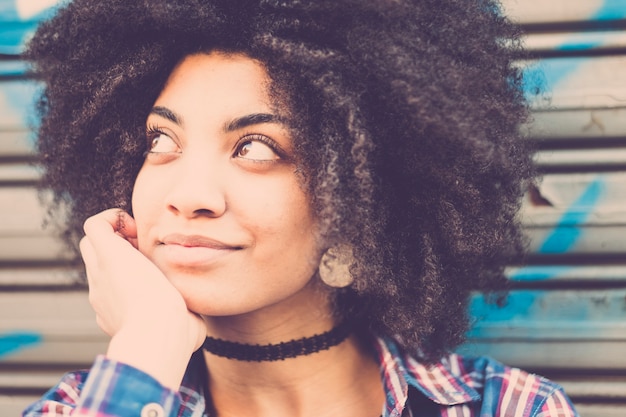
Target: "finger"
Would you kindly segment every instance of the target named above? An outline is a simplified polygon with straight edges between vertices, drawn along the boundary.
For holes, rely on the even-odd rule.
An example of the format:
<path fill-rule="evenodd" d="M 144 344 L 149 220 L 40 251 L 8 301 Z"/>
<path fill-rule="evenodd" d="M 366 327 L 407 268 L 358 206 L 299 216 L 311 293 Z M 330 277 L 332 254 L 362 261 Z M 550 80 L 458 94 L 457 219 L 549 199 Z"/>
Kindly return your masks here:
<path fill-rule="evenodd" d="M 88 285 L 91 287 L 93 284 L 92 275 L 89 271 L 97 270 L 97 256 L 95 250 L 87 237 L 86 236 L 81 239 L 79 243 L 79 249 L 85 265 L 87 277 Z"/>
<path fill-rule="evenodd" d="M 136 240 L 137 236 L 137 232 L 136 225 L 134 218 L 126 212 L 120 209 L 117 213 L 117 232 L 121 234 L 124 238 L 130 241 L 132 239 Z"/>
<path fill-rule="evenodd" d="M 126 240 L 136 249 L 138 249 L 138 239 L 135 237 L 126 237 Z"/>
<path fill-rule="evenodd" d="M 104 251 L 109 251 L 118 246 L 121 241 L 128 241 L 126 237 L 127 236 L 134 240 L 136 237 L 136 230 L 135 223 L 131 216 L 120 209 L 109 209 L 87 219 L 83 227 L 85 232 L 94 248 L 97 252 Z"/>
<path fill-rule="evenodd" d="M 118 216 L 117 231 L 116 233 L 132 244 L 135 249 L 138 249 L 137 234 L 136 222 L 135 222 L 134 218 L 124 211 L 120 210 L 117 214 Z"/>
<path fill-rule="evenodd" d="M 84 262 L 86 263 L 95 263 L 97 258 L 96 259 L 96 254 L 94 249 L 88 237 L 84 236 L 79 243 L 79 249 Z"/>
<path fill-rule="evenodd" d="M 130 225 L 130 229 L 134 228 L 134 221 L 132 221 L 132 217 L 127 213 L 121 209 L 117 208 L 110 208 L 90 217 L 84 222 L 84 230 L 86 234 L 93 232 L 98 232 L 101 228 L 107 231 L 118 232 L 122 231 L 125 229 L 129 229 L 128 225 Z"/>

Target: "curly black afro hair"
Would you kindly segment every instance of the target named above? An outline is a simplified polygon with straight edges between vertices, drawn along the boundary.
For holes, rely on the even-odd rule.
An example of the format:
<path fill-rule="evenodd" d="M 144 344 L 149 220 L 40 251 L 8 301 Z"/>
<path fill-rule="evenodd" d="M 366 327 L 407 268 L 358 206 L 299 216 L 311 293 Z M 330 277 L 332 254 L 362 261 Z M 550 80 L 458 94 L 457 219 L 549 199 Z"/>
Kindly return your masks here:
<path fill-rule="evenodd" d="M 513 60 L 519 57 L 518 30 L 504 18 L 494 0 L 109 0 L 77 0 L 61 8 L 56 16 L 39 27 L 24 56 L 33 63 L 33 75 L 46 83 L 40 102 L 39 153 L 45 172 L 41 186 L 54 192 L 57 204 L 70 203 L 66 237 L 75 242 L 87 217 L 112 206 L 129 210 L 133 182 L 143 162 L 146 117 L 172 69 L 187 55 L 215 50 L 243 53 L 264 63 L 272 81 L 272 90 L 288 103 L 304 187 L 310 192 L 326 245 L 350 244 L 355 261 L 351 268 L 355 281 L 350 287 L 338 291 L 336 310 L 375 334 L 397 337 L 405 347 L 432 359 L 461 343 L 468 324 L 466 309 L 470 291 L 500 288 L 504 282 L 503 269 L 525 249 L 517 214 L 524 187 L 533 174 L 530 151 L 517 132 L 528 111 L 521 87 L 521 75 Z"/>

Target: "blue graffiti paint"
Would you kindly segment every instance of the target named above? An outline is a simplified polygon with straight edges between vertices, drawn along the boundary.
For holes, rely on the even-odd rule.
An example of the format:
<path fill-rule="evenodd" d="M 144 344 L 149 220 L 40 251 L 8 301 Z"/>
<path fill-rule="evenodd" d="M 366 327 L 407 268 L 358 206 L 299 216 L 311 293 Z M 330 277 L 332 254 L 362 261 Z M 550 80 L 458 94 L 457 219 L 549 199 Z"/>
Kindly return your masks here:
<path fill-rule="evenodd" d="M 25 74 L 27 69 L 27 66 L 25 62 L 16 60 L 8 60 L 6 61 L 0 61 L 0 76 L 8 76 L 10 77 L 21 76 Z"/>
<path fill-rule="evenodd" d="M 543 94 L 548 99 L 553 91 L 557 89 L 559 84 L 576 72 L 585 63 L 591 58 L 583 57 L 578 58 L 568 58 L 544 59 L 533 63 L 523 69 L 523 82 L 522 87 L 526 98 L 532 102 L 536 99 L 537 95 Z M 567 48 L 564 44 L 562 47 Z"/>
<path fill-rule="evenodd" d="M 42 337 L 40 334 L 32 332 L 12 332 L 8 333 L 0 334 L 0 359 L 9 355 L 20 351 L 24 349 L 33 347 L 40 344 L 42 341 Z"/>
<path fill-rule="evenodd" d="M 579 40 L 573 41 L 569 41 L 561 45 L 557 46 L 556 50 L 567 51 L 582 51 L 586 50 L 593 49 L 600 46 L 604 43 L 603 40 L 596 39 L 598 40 L 588 40 L 583 42 Z"/>
<path fill-rule="evenodd" d="M 0 19 L 7 21 L 14 21 L 19 19 L 19 18 L 15 1 L 9 0 L 0 0 Z"/>
<path fill-rule="evenodd" d="M 31 22 L 2 22 L 2 28 L 0 32 L 0 53 L 17 55 L 21 50 L 25 42 L 26 37 L 32 33 L 38 24 L 35 20 Z"/>
<path fill-rule="evenodd" d="M 561 82 L 577 70 L 589 58 L 580 58 L 564 59 L 560 58 L 558 59 L 547 59 L 539 61 L 539 63 L 530 66 L 524 70 L 524 80 L 523 87 L 527 98 L 532 100 L 536 95 L 542 92 L 548 92 L 552 90 Z M 595 12 L 589 18 L 589 20 L 604 21 L 620 20 L 626 18 L 626 0 L 605 0 Z M 556 50 L 565 51 L 581 50 L 582 51 L 592 49 L 602 45 L 605 41 L 603 37 L 591 37 L 587 36 L 585 39 L 575 38 L 571 40 L 567 40 L 562 44 L 555 47 Z M 606 29 L 611 29 L 611 25 L 607 24 Z"/>
<path fill-rule="evenodd" d="M 606 190 L 606 186 L 603 177 L 600 176 L 590 184 L 582 194 L 570 207 L 563 215 L 554 229 L 544 241 L 539 249 L 539 253 L 548 254 L 559 254 L 564 253 L 571 249 L 580 237 L 582 232 L 579 227 L 589 216 L 593 209 L 602 198 Z"/>
<path fill-rule="evenodd" d="M 519 269 L 509 276 L 509 279 L 513 281 L 523 282 L 540 281 L 557 277 L 570 271 L 571 267 L 570 266 L 556 265 L 539 265 L 537 266 L 527 266 Z"/>
<path fill-rule="evenodd" d="M 569 208 L 559 221 L 556 227 L 543 242 L 539 249 L 539 253 L 565 253 L 575 245 L 582 233 L 579 227 L 587 218 L 605 193 L 605 185 L 602 177 L 593 182 Z M 541 296 L 538 292 L 517 291 L 508 296 L 504 307 L 488 302 L 482 294 L 475 295 L 470 301 L 469 311 L 474 322 L 490 323 L 499 322 L 513 322 L 519 319 L 527 319 L 540 313 Z M 524 69 L 524 92 L 527 98 L 533 100 L 539 93 L 548 93 L 580 68 L 590 58 L 543 59 Z M 528 266 L 517 270 L 509 278 L 516 281 L 535 281 L 553 278 L 570 270 L 571 266 Z M 622 19 L 626 16 L 626 0 L 605 0 L 590 19 L 600 21 Z M 602 36 L 584 40 L 571 38 L 555 48 L 564 51 L 594 49 L 605 42 Z M 582 321 L 587 319 L 583 310 L 572 305 L 572 311 L 568 311 L 569 319 Z M 480 326 L 471 329 L 468 333 L 469 338 L 478 338 L 484 335 Z M 540 314 L 541 320 L 545 320 L 546 316 Z"/>
<path fill-rule="evenodd" d="M 0 124 L 5 127 L 18 128 L 24 128 L 24 127 L 36 129 L 38 125 L 38 118 L 35 109 L 35 99 L 40 94 L 42 85 L 31 81 L 20 80 L 2 83 L 0 85 L 0 110 L 2 110 L 2 114 L 0 114 Z"/>
<path fill-rule="evenodd" d="M 475 324 L 496 323 L 509 323 L 518 320 L 527 318 L 533 314 L 533 308 L 537 305 L 540 294 L 535 291 L 516 291 L 507 295 L 504 305 L 499 305 L 486 298 L 484 294 L 477 294 L 471 297 L 469 307 L 469 311 L 472 326 L 468 332 L 466 337 L 475 338 L 480 338 L 482 334 L 482 327 Z"/>
<path fill-rule="evenodd" d="M 0 0 L 0 53 L 12 55 L 16 55 L 20 53 L 26 41 L 36 28 L 39 22 L 50 17 L 62 3 L 60 3 L 55 6 L 44 8 L 39 12 L 34 15 L 26 17 L 21 17 L 18 12 L 18 8 L 16 1 Z"/>
<path fill-rule="evenodd" d="M 553 90 L 557 83 L 575 71 L 579 63 L 568 60 L 542 60 L 524 69 L 523 86 L 527 98 L 532 99 L 538 92 L 545 92 L 549 93 Z"/>
<path fill-rule="evenodd" d="M 618 20 L 626 18 L 626 0 L 604 0 L 601 7 L 597 10 L 595 14 L 591 16 L 592 20 L 606 21 L 613 20 Z"/>
<path fill-rule="evenodd" d="M 606 185 L 603 177 L 599 176 L 587 187 L 577 200 L 573 202 L 561 218 L 557 225 L 544 241 L 539 250 L 540 253 L 564 253 L 571 249 L 576 243 L 581 235 L 580 224 L 586 220 L 606 191 Z M 474 322 L 510 322 L 520 318 L 528 318 L 539 313 L 536 310 L 542 296 L 540 292 L 532 291 L 516 291 L 508 295 L 504 305 L 500 306 L 486 299 L 484 295 L 478 294 L 470 299 L 469 312 Z M 530 266 L 518 269 L 509 278 L 516 281 L 533 281 L 549 279 L 567 272 L 571 266 Z M 474 327 L 466 335 L 471 338 L 481 338 L 481 327 Z M 581 312 L 576 309 L 568 313 L 571 317 Z M 581 319 L 585 317 L 575 317 Z"/>

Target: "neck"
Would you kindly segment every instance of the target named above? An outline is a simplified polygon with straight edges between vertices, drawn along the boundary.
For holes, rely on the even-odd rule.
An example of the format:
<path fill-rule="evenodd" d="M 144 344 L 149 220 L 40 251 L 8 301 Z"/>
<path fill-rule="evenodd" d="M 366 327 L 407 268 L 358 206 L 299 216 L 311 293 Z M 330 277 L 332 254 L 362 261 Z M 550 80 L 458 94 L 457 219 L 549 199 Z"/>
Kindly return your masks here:
<path fill-rule="evenodd" d="M 225 340 L 208 336 L 202 346 L 204 350 L 214 355 L 231 359 L 254 362 L 276 361 L 299 357 L 308 355 L 332 348 L 344 341 L 351 332 L 351 325 L 347 322 L 343 322 L 328 331 L 315 335 L 278 343 L 266 344 L 247 344 Z"/>
<path fill-rule="evenodd" d="M 381 382 L 379 365 L 369 348 L 365 348 L 354 334 L 341 343 L 326 350 L 279 361 L 250 362 L 231 359 L 204 352 L 207 368 L 209 393 L 218 417 L 242 416 L 273 417 L 323 417 L 340 415 L 344 417 L 379 417 L 384 401 L 384 394 Z M 247 314 L 235 316 L 206 317 L 207 334 L 215 338 L 246 344 L 275 344 L 326 332 L 337 324 L 332 315 L 328 296 L 322 292 L 313 292 L 320 296 L 297 298 Z"/>
<path fill-rule="evenodd" d="M 247 415 L 280 417 L 285 416 L 315 417 L 328 416 L 379 416 L 385 398 L 381 384 L 379 367 L 368 349 L 363 348 L 355 336 L 351 336 L 342 343 L 327 350 L 304 356 L 273 362 L 248 362 L 228 359 L 205 352 L 205 357 L 209 373 L 209 389 L 215 409 L 220 417 Z"/>

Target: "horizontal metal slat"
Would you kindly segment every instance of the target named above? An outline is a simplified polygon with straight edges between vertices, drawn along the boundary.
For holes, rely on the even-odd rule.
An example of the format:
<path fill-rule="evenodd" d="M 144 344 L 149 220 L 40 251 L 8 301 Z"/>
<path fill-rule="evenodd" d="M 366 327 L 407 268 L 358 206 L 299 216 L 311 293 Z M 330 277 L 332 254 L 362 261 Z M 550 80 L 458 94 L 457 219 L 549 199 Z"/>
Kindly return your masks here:
<path fill-rule="evenodd" d="M 458 352 L 469 356 L 484 355 L 492 357 L 508 365 L 528 369 L 554 370 L 571 372 L 580 371 L 626 371 L 626 356 L 622 353 L 626 352 L 626 341 L 535 341 L 488 339 L 475 340 L 471 339 L 459 348 Z"/>
<path fill-rule="evenodd" d="M 34 134 L 27 130 L 0 130 L 0 156 L 5 157 L 10 157 L 14 158 L 19 157 L 31 157 L 34 153 Z"/>
<path fill-rule="evenodd" d="M 522 221 L 528 228 L 563 226 L 581 226 L 585 225 L 604 226 L 618 226 L 626 224 L 626 171 L 599 173 L 556 173 L 543 175 L 527 195 L 523 203 L 521 214 Z"/>
<path fill-rule="evenodd" d="M 96 324 L 95 315 L 89 303 L 87 292 L 82 290 L 73 290 L 69 291 L 0 292 L 0 333 L 5 335 L 15 331 L 18 337 L 23 332 L 54 340 L 83 338 L 88 341 L 101 339 L 103 335 Z M 35 339 L 32 344 L 37 344 Z M 62 299 L 62 304 L 58 301 Z"/>
<path fill-rule="evenodd" d="M 595 51 L 606 50 L 610 50 L 626 48 L 626 31 L 611 30 L 605 31 L 569 32 L 533 33 L 526 34 L 523 39 L 523 43 L 526 50 L 538 53 L 567 52 L 577 51 L 582 52 L 591 50 Z"/>
<path fill-rule="evenodd" d="M 10 163 L 0 163 L 0 184 L 5 183 L 34 183 L 40 180 L 41 176 L 41 170 L 29 163 L 19 162 L 14 162 Z"/>
<path fill-rule="evenodd" d="M 548 150 L 541 151 L 537 153 L 535 160 L 538 166 L 545 169 L 552 168 L 582 167 L 602 169 L 615 168 L 613 169 L 626 168 L 626 145 L 625 147 L 600 149 L 570 149 Z"/>
<path fill-rule="evenodd" d="M 0 262 L 56 262 L 69 259 L 70 253 L 58 236 L 59 232 L 51 226 L 44 229 L 44 220 L 46 216 L 46 208 L 42 206 L 36 188 L 30 187 L 0 187 L 0 217 L 3 221 L 0 227 Z"/>
<path fill-rule="evenodd" d="M 552 110 L 598 108 L 622 108 L 626 102 L 626 71 L 622 71 L 626 64 L 626 56 L 620 55 L 613 56 L 575 57 L 566 57 L 550 58 L 520 63 L 525 75 L 525 83 L 529 98 L 534 109 L 539 110 Z M 538 86 L 544 92 L 536 97 L 533 93 Z"/>
<path fill-rule="evenodd" d="M 626 343 L 626 289 L 539 290 L 513 290 L 507 296 L 502 305 L 495 304 L 479 294 L 472 297 L 469 310 L 474 324 L 468 336 L 474 338 L 515 340 L 520 342 L 531 341 L 555 341 L 559 340 L 582 341 L 618 341 Z"/>
<path fill-rule="evenodd" d="M 0 262 L 18 263 L 27 262 L 41 263 L 42 262 L 56 262 L 69 261 L 73 259 L 72 255 L 61 241 L 58 237 L 36 234 L 33 235 L 0 236 Z"/>
<path fill-rule="evenodd" d="M 39 399 L 39 397 L 31 395 L 26 396 L 14 395 L 0 395 L 0 415 L 10 417 L 17 416 L 21 416 L 24 409 L 29 405 Z"/>
<path fill-rule="evenodd" d="M 68 364 L 82 367 L 92 362 L 95 356 L 106 351 L 108 338 L 98 327 L 95 320 L 95 314 L 91 308 L 86 291 L 67 290 L 65 291 L 22 291 L 0 292 L 0 340 L 4 345 L 0 359 L 0 363 L 33 365 Z"/>
<path fill-rule="evenodd" d="M 618 20 L 626 18 L 626 0 L 587 0 L 583 1 L 561 0 L 552 0 L 548 1 L 540 0 L 501 0 L 506 15 L 517 22 L 522 24 L 555 23 L 590 21 L 599 21 Z"/>
<path fill-rule="evenodd" d="M 626 287 L 626 264 L 616 265 L 612 264 L 578 265 L 559 264 L 557 265 L 529 265 L 521 267 L 510 267 L 506 269 L 507 276 L 511 281 L 518 282 L 545 282 L 549 280 L 551 282 L 567 282 L 571 283 L 582 282 L 612 282 L 616 283 L 623 282 Z"/>
<path fill-rule="evenodd" d="M 626 106 L 607 109 L 596 108 L 564 110 L 560 111 L 551 109 L 536 111 L 532 114 L 532 122 L 522 127 L 522 131 L 526 136 L 536 139 L 570 141 L 574 139 L 619 138 L 626 138 Z M 571 143 L 564 143 L 564 147 L 574 145 Z"/>
<path fill-rule="evenodd" d="M 0 236 L 15 235 L 30 235 L 43 234 L 43 227 L 46 210 L 42 205 L 40 199 L 41 196 L 35 188 L 31 186 L 0 187 L 0 201 L 4 204 L 0 204 L 0 219 L 2 219 L 2 224 L 0 228 Z"/>
<path fill-rule="evenodd" d="M 30 368 L 6 369 L 0 370 L 0 392 L 10 389 L 15 390 L 40 390 L 44 392 L 58 383 L 58 382 L 66 372 L 70 372 L 75 369 L 61 369 L 43 370 Z"/>
<path fill-rule="evenodd" d="M 33 81 L 21 80 L 14 80 L 8 81 L 0 81 L 0 132 L 7 130 L 12 131 L 29 129 L 36 121 L 34 113 L 34 99 L 38 91 L 39 85 Z"/>
<path fill-rule="evenodd" d="M 581 417 L 622 417 L 626 416 L 626 404 L 618 404 L 608 403 L 604 404 L 600 403 L 594 404 L 574 404 Z"/>
<path fill-rule="evenodd" d="M 0 78 L 11 77 L 9 78 L 17 77 L 21 77 L 25 75 L 28 68 L 26 62 L 22 61 L 16 59 L 14 60 L 0 60 Z M 1 46 L 0 49 L 1 52 Z"/>
<path fill-rule="evenodd" d="M 587 225 L 583 226 L 561 226 L 554 228 L 528 228 L 525 232 L 530 238 L 529 251 L 533 253 L 546 256 L 551 255 L 565 256 L 575 258 L 581 255 L 592 256 L 622 256 L 626 256 L 626 226 L 596 226 Z"/>
<path fill-rule="evenodd" d="M 24 365 L 33 366 L 48 366 L 52 365 L 61 366 L 69 366 L 73 369 L 88 367 L 94 360 L 99 355 L 106 353 L 108 343 L 108 339 L 104 337 L 97 339 L 89 340 L 85 338 L 66 338 L 59 339 L 45 339 L 38 345 L 22 349 L 22 350 L 0 358 L 0 363 L 9 364 L 12 366 Z"/>
<path fill-rule="evenodd" d="M 9 290 L 16 287 L 31 287 L 62 288 L 73 287 L 77 285 L 83 285 L 79 269 L 66 266 L 48 266 L 17 266 L 0 268 L 0 290 L 5 289 Z"/>
<path fill-rule="evenodd" d="M 599 376 L 591 375 L 562 377 L 554 380 L 558 383 L 565 389 L 569 396 L 575 399 L 590 399 L 621 400 L 626 401 L 626 376 Z"/>

